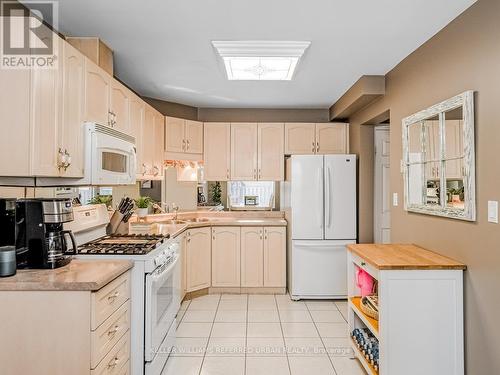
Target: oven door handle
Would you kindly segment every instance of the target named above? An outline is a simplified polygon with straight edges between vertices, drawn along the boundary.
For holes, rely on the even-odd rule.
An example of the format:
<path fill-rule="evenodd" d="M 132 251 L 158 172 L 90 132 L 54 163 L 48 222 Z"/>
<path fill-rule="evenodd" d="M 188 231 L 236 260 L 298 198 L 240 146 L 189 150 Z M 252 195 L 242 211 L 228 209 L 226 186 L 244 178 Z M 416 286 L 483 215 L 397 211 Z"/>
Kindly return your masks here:
<path fill-rule="evenodd" d="M 162 284 L 169 277 L 177 263 L 179 259 L 179 255 L 176 255 L 172 263 L 161 272 L 156 274 L 154 270 L 150 275 L 151 285 L 157 284 Z"/>

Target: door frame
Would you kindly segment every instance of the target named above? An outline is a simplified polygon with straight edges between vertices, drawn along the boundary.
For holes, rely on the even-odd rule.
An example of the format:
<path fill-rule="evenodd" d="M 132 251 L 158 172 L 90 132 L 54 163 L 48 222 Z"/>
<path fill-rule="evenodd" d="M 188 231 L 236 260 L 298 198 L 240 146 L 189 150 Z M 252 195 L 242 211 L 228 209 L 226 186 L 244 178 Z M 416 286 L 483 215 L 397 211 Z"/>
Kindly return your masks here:
<path fill-rule="evenodd" d="M 379 208 L 382 204 L 382 197 L 383 191 L 378 191 L 377 176 L 377 157 L 376 153 L 378 152 L 377 147 L 377 132 L 388 132 L 390 140 L 390 124 L 381 124 L 374 126 L 374 136 L 373 140 L 374 146 L 374 152 L 373 167 L 374 169 L 373 178 L 373 238 L 375 243 L 383 243 L 382 238 L 379 238 L 379 234 L 381 226 L 381 218 L 379 214 Z M 389 169 L 391 168 L 390 161 L 389 163 Z"/>

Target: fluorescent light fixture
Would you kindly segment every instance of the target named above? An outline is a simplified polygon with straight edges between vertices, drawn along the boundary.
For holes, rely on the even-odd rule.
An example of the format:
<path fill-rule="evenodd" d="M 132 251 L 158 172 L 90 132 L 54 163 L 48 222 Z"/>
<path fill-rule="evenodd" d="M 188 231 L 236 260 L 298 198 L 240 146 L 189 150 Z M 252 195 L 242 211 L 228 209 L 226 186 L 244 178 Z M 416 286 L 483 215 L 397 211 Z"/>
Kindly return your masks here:
<path fill-rule="evenodd" d="M 224 62 L 227 74 L 228 80 L 291 80 L 293 76 L 298 63 L 305 51 L 309 46 L 311 42 L 299 41 L 213 41 L 212 44 L 217 50 Z"/>

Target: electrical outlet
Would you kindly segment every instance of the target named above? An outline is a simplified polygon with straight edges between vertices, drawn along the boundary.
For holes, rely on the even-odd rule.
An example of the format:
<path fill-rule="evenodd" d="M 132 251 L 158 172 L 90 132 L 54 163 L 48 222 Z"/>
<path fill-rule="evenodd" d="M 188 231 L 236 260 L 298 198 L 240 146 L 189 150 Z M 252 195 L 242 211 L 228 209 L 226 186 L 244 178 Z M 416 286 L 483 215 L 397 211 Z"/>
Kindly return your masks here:
<path fill-rule="evenodd" d="M 393 193 L 393 206 L 396 206 L 394 207 L 398 206 L 398 193 Z"/>
<path fill-rule="evenodd" d="M 498 201 L 488 201 L 488 222 L 495 223 L 499 224 L 498 223 Z"/>

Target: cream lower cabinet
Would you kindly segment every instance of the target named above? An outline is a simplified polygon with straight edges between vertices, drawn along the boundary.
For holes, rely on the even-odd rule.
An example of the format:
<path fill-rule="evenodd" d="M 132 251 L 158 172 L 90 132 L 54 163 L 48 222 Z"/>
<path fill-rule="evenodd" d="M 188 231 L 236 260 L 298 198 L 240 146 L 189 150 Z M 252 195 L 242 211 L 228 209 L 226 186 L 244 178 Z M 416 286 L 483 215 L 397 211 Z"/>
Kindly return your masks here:
<path fill-rule="evenodd" d="M 46 291 L 40 290 L 0 291 L 0 320 L 10 323 L 2 325 L 2 335 L 0 355 L 2 375 L 31 374 L 47 374 L 56 375 L 79 374 L 95 375 L 110 374 L 130 374 L 130 272 L 126 272 L 97 291 L 79 290 L 62 290 Z"/>
<path fill-rule="evenodd" d="M 286 227 L 264 227 L 264 260 L 263 264 L 264 274 L 264 287 L 286 287 Z"/>
<path fill-rule="evenodd" d="M 348 124 L 342 123 L 285 123 L 285 154 L 289 155 L 298 154 L 344 154 L 349 152 Z"/>
<path fill-rule="evenodd" d="M 264 284 L 264 252 L 263 227 L 241 227 L 241 287 L 262 287 Z"/>
<path fill-rule="evenodd" d="M 240 227 L 212 227 L 212 287 L 240 287 Z"/>
<path fill-rule="evenodd" d="M 241 270 L 242 276 L 241 287 L 286 287 L 286 227 L 242 227 L 241 232 Z"/>
<path fill-rule="evenodd" d="M 211 230 L 210 226 L 205 228 L 197 228 L 187 230 L 186 235 L 186 291 L 189 292 L 196 290 L 210 287 L 211 283 Z"/>
<path fill-rule="evenodd" d="M 204 153 L 204 176 L 206 181 L 226 181 L 230 179 L 231 157 L 231 127 L 230 123 L 217 123 L 204 123 L 204 145 L 203 149 Z"/>

